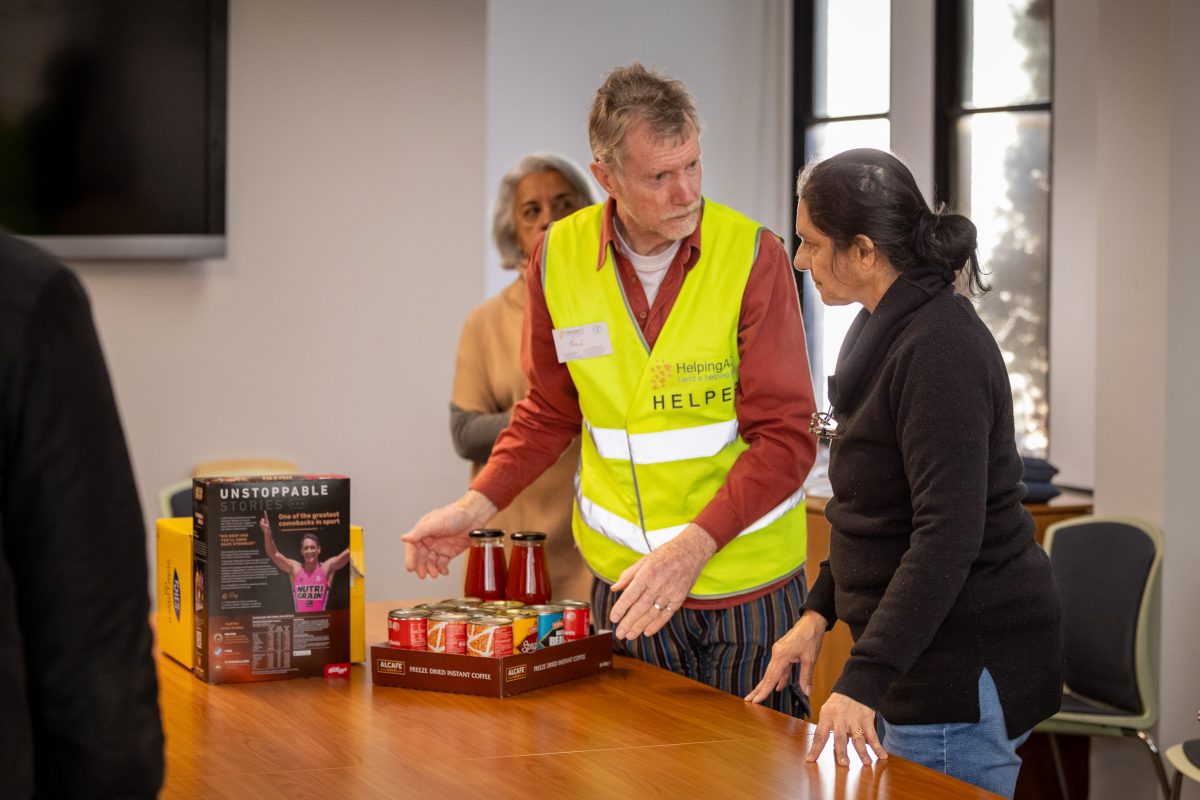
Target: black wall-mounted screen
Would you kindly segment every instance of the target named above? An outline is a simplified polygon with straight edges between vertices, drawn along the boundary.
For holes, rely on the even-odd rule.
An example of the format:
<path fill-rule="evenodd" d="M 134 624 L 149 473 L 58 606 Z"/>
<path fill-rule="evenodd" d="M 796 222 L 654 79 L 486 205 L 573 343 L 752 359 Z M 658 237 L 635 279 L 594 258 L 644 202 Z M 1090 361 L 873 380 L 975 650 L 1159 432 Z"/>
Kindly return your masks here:
<path fill-rule="evenodd" d="M 168 259 L 220 257 L 225 251 L 226 125 L 228 0 L 0 0 L 0 227 L 30 239 L 67 259 Z"/>

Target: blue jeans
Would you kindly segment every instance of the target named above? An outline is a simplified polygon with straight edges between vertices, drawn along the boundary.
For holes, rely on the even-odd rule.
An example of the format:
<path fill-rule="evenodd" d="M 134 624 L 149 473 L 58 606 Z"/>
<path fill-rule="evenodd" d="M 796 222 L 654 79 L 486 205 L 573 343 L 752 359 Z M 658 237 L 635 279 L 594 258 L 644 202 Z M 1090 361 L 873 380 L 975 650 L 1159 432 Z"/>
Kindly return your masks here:
<path fill-rule="evenodd" d="M 979 697 L 980 719 L 978 723 L 962 723 L 915 725 L 891 725 L 880 715 L 883 732 L 882 744 L 889 754 L 894 754 L 1010 799 L 1013 795 L 1021 761 L 1015 750 L 1030 736 L 1028 731 L 1014 739 L 1008 739 L 1003 712 L 994 681 L 986 668 L 979 678 Z"/>

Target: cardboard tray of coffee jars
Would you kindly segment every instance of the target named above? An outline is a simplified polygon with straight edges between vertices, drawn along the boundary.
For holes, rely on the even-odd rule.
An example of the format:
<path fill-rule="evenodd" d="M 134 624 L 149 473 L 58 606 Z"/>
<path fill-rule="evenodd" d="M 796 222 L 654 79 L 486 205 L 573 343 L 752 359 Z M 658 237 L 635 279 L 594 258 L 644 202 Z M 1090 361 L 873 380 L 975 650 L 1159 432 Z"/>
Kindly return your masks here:
<path fill-rule="evenodd" d="M 604 630 L 586 638 L 538 650 L 532 653 L 493 658 L 398 649 L 384 643 L 372 646 L 370 656 L 372 681 L 374 685 L 498 697 L 506 697 L 598 673 L 612 667 L 612 631 Z"/>

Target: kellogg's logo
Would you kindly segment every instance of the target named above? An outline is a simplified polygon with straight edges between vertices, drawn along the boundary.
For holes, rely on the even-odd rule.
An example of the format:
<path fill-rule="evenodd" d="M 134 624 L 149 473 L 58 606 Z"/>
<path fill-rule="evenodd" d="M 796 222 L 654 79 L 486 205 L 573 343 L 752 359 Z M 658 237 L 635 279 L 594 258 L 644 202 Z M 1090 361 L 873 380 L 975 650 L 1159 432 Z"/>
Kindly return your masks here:
<path fill-rule="evenodd" d="M 324 678 L 336 678 L 347 677 L 350 672 L 350 665 L 347 663 L 334 663 L 330 664 L 326 664 L 324 668 Z"/>

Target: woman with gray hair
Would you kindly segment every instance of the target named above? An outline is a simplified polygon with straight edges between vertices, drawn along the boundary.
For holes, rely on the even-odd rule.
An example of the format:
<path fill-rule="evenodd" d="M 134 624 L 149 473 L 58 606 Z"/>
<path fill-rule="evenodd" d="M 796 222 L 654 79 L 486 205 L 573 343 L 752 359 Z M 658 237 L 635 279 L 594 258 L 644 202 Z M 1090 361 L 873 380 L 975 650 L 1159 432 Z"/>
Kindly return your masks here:
<path fill-rule="evenodd" d="M 593 189 L 583 170 L 566 158 L 538 152 L 524 157 L 502 178 L 493 211 L 492 236 L 504 268 L 516 270 L 517 278 L 497 295 L 474 309 L 465 321 L 460 341 L 450 408 L 452 440 L 457 454 L 472 462 L 472 478 L 483 467 L 500 432 L 507 426 L 512 406 L 526 395 L 529 386 L 520 366 L 520 341 L 526 299 L 524 277 L 527 256 L 550 223 L 597 201 Z M 570 525 L 575 465 L 578 460 L 578 443 L 491 521 L 491 526 L 512 530 L 535 530 L 547 533 L 546 556 L 555 598 L 584 598 L 590 596 L 591 574 L 574 548 Z"/>

